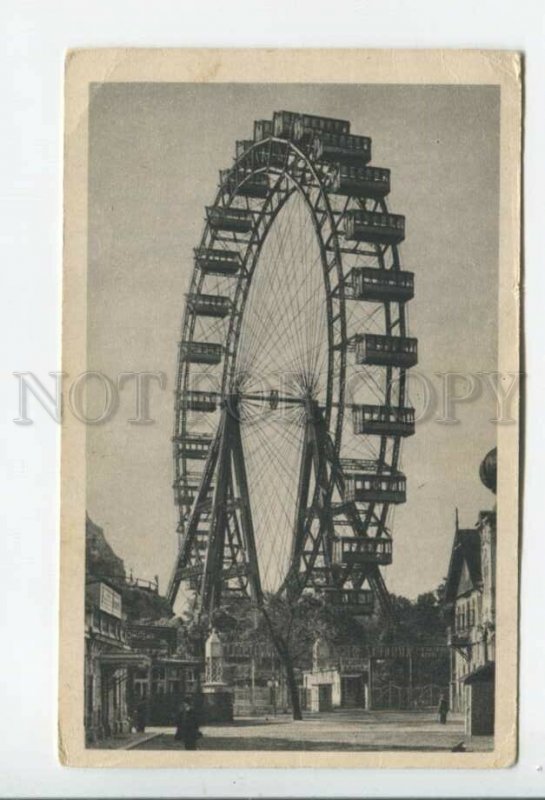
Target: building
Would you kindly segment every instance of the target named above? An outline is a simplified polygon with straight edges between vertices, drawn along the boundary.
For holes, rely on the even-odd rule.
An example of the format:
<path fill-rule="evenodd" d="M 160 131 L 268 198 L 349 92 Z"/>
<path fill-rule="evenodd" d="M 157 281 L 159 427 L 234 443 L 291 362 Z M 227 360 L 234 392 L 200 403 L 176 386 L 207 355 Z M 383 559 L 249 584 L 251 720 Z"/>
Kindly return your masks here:
<path fill-rule="evenodd" d="M 496 511 L 481 511 L 475 527 L 471 529 L 460 529 L 457 521 L 445 592 L 445 607 L 448 623 L 448 642 L 451 652 L 450 703 L 451 710 L 464 713 L 466 735 L 492 735 L 494 728 L 495 642 L 495 571 L 496 549 Z M 496 451 L 494 448 L 481 463 L 480 476 L 483 483 L 495 493 L 496 487 Z"/>
<path fill-rule="evenodd" d="M 428 709 L 436 707 L 440 696 L 445 693 L 448 649 L 444 643 L 413 643 L 331 645 L 321 638 L 314 643 L 312 669 L 303 673 L 303 707 L 312 711 L 329 711 L 338 708 L 357 708 L 369 710 L 390 709 Z"/>
<path fill-rule="evenodd" d="M 128 626 L 128 641 L 132 650 L 147 656 L 149 666 L 137 668 L 131 671 L 129 678 L 128 701 L 132 708 L 144 707 L 146 722 L 151 725 L 174 725 L 182 701 L 197 694 L 200 688 L 202 665 L 200 660 L 183 655 L 180 639 L 182 624 L 178 617 L 155 620 L 150 619 L 133 621 Z"/>
<path fill-rule="evenodd" d="M 173 725 L 183 699 L 198 692 L 202 667 L 201 661 L 184 655 L 181 633 L 183 626 L 180 619 L 174 617 L 167 601 L 159 593 L 158 581 L 140 580 L 126 574 L 123 560 L 117 556 L 107 541 L 102 529 L 87 516 L 86 523 L 85 647 L 84 718 L 87 743 L 93 743 L 105 738 L 126 733 L 139 721 L 146 724 Z"/>
<path fill-rule="evenodd" d="M 114 735 L 129 732 L 131 724 L 127 690 L 130 671 L 135 668 L 149 671 L 150 659 L 145 655 L 133 652 L 127 642 L 126 620 L 123 610 L 121 595 L 113 584 L 105 579 L 94 579 L 89 575 L 86 581 L 85 616 L 84 697 L 84 721 L 86 740 L 89 744 Z"/>
<path fill-rule="evenodd" d="M 312 711 L 330 711 L 336 708 L 371 708 L 371 672 L 372 658 L 357 655 L 353 658 L 338 659 L 325 639 L 319 638 L 314 642 L 312 670 L 303 672 L 304 707 Z"/>

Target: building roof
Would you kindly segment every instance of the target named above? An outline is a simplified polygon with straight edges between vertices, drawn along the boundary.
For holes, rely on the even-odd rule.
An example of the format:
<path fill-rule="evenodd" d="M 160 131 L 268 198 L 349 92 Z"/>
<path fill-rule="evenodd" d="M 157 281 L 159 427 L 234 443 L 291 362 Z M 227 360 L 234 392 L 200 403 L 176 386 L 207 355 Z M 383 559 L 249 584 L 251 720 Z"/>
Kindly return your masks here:
<path fill-rule="evenodd" d="M 493 681 L 495 676 L 495 662 L 487 662 L 486 664 L 482 665 L 473 671 L 463 679 L 464 684 L 469 684 Z"/>
<path fill-rule="evenodd" d="M 480 531 L 476 529 L 458 529 L 455 534 L 447 578 L 445 599 L 448 604 L 454 602 L 459 595 L 473 589 L 479 588 L 482 583 L 481 560 L 481 546 Z"/>

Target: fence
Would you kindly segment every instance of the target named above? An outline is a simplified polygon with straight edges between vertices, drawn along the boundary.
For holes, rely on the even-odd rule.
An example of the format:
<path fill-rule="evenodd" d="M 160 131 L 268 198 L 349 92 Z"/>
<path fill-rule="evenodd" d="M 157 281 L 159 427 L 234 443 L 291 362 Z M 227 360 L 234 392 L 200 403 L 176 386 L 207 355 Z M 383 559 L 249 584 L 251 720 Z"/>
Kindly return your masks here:
<path fill-rule="evenodd" d="M 382 687 L 373 687 L 372 696 L 372 709 L 404 709 L 425 710 L 437 708 L 442 693 L 448 697 L 448 689 L 435 684 L 430 684 L 422 686 L 408 687 L 390 683 Z"/>
<path fill-rule="evenodd" d="M 285 686 L 268 687 L 258 686 L 253 687 L 235 687 L 233 693 L 234 716 L 252 716 L 273 715 L 277 713 L 284 713 L 290 709 L 291 705 L 289 701 L 287 690 Z"/>

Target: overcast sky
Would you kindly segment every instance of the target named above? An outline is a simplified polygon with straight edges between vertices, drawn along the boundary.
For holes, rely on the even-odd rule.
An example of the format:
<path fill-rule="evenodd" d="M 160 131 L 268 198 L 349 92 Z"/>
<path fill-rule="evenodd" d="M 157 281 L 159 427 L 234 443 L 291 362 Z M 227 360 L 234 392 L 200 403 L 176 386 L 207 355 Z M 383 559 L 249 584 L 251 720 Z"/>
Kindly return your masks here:
<path fill-rule="evenodd" d="M 173 503 L 171 443 L 177 351 L 184 302 L 192 267 L 192 248 L 199 244 L 205 208 L 215 197 L 218 170 L 231 165 L 236 139 L 251 138 L 254 118 L 271 118 L 273 111 L 284 108 L 351 120 L 353 132 L 373 137 L 373 164 L 392 169 L 391 211 L 406 214 L 406 240 L 401 249 L 403 267 L 415 272 L 416 294 L 409 311 L 410 332 L 419 338 L 419 370 L 438 392 L 441 372 L 493 372 L 497 363 L 497 312 L 499 93 L 494 87 L 462 87 L 137 84 L 107 84 L 93 89 L 90 118 L 89 180 L 88 367 L 114 378 L 121 372 L 148 370 L 166 374 L 166 388 L 151 388 L 152 426 L 133 426 L 126 420 L 134 414 L 134 390 L 129 386 L 121 393 L 118 413 L 109 421 L 88 431 L 88 511 L 127 566 L 143 579 L 158 574 L 164 590 L 175 558 L 177 510 Z M 436 587 L 447 571 L 457 506 L 462 526 L 472 527 L 480 509 L 490 508 L 495 500 L 478 480 L 479 461 L 495 445 L 494 398 L 486 388 L 472 402 L 460 405 L 458 425 L 441 425 L 432 419 L 420 425 L 404 447 L 402 466 L 408 478 L 408 502 L 396 510 L 394 524 L 394 564 L 384 572 L 390 591 L 411 597 Z"/>

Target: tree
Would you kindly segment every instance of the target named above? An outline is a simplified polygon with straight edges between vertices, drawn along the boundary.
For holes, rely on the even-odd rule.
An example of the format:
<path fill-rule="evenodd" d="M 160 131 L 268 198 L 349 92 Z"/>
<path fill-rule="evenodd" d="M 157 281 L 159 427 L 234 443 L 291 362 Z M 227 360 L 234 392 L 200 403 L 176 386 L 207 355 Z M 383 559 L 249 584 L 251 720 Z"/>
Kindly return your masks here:
<path fill-rule="evenodd" d="M 189 612 L 184 621 L 187 648 L 200 657 L 204 657 L 204 645 L 210 630 L 214 627 L 225 642 L 247 643 L 254 652 L 259 652 L 260 648 L 267 649 L 272 645 L 283 668 L 290 697 L 294 719 L 301 720 L 302 715 L 297 677 L 299 671 L 312 668 L 312 646 L 319 635 L 331 641 L 353 639 L 361 629 L 341 614 L 335 612 L 322 600 L 312 595 L 302 595 L 295 601 L 266 592 L 260 604 L 253 604 L 248 600 L 226 601 L 209 615 Z"/>
<path fill-rule="evenodd" d="M 396 629 L 390 635 L 397 641 L 409 644 L 421 644 L 444 643 L 446 639 L 446 625 L 444 620 L 443 609 L 444 582 L 436 590 L 420 594 L 414 602 L 402 596 L 392 595 L 392 601 L 397 621 Z"/>
<path fill-rule="evenodd" d="M 295 600 L 268 594 L 257 608 L 265 625 L 255 631 L 254 635 L 262 635 L 263 627 L 274 647 L 284 668 L 292 705 L 294 720 L 301 720 L 302 716 L 297 679 L 297 670 L 310 669 L 312 665 L 312 647 L 317 638 L 323 638 L 332 644 L 361 644 L 376 640 L 376 628 L 362 625 L 350 614 L 327 604 L 324 600 L 314 595 L 302 595 Z"/>
<path fill-rule="evenodd" d="M 254 604 L 248 599 L 226 600 L 209 615 L 192 611 L 186 615 L 184 635 L 187 649 L 199 657 L 204 658 L 204 644 L 212 628 L 217 630 L 224 642 L 246 643 L 255 652 L 273 647 L 283 668 L 290 696 L 294 719 L 302 719 L 297 673 L 312 667 L 312 647 L 317 638 L 324 638 L 334 648 L 339 645 L 410 644 L 441 644 L 446 642 L 446 632 L 441 613 L 440 591 L 422 593 L 415 601 L 399 596 L 391 597 L 399 624 L 394 629 L 384 627 L 379 616 L 362 619 L 341 608 L 333 606 L 317 596 L 304 594 L 294 601 L 266 592 L 260 604 Z M 444 659 L 437 658 L 437 666 L 429 661 L 429 680 L 436 676 L 438 682 L 443 683 Z M 425 665 L 415 665 L 415 674 L 427 675 Z"/>
<path fill-rule="evenodd" d="M 394 631 L 384 635 L 383 639 L 384 643 L 395 644 L 430 646 L 437 645 L 445 646 L 447 639 L 446 624 L 443 611 L 444 582 L 434 591 L 422 593 L 413 601 L 401 596 L 391 596 L 397 620 L 397 625 Z M 412 679 L 417 684 L 435 683 L 443 687 L 449 681 L 449 662 L 446 646 L 443 652 L 427 655 L 423 658 L 414 658 L 412 665 Z M 389 666 L 392 671 L 401 666 L 393 663 Z"/>
<path fill-rule="evenodd" d="M 296 602 L 290 602 L 285 598 L 272 595 L 268 595 L 258 607 L 268 633 L 284 668 L 291 701 L 294 720 L 302 720 L 302 713 L 296 674 L 296 669 L 308 654 L 320 623 L 321 605 L 315 598 L 302 596 Z"/>

